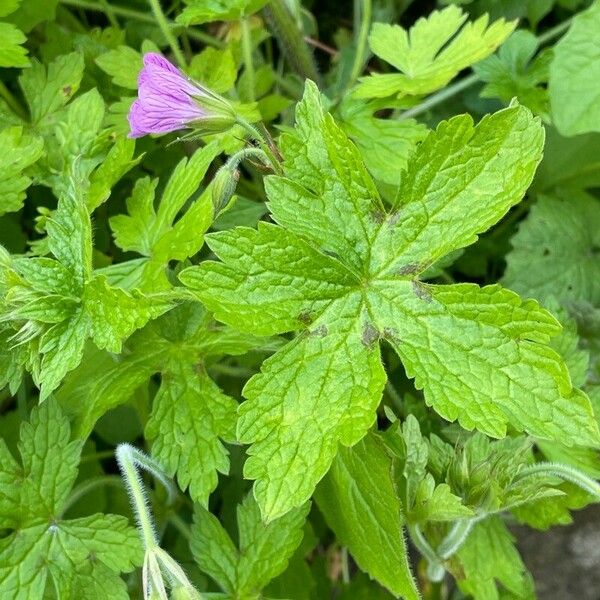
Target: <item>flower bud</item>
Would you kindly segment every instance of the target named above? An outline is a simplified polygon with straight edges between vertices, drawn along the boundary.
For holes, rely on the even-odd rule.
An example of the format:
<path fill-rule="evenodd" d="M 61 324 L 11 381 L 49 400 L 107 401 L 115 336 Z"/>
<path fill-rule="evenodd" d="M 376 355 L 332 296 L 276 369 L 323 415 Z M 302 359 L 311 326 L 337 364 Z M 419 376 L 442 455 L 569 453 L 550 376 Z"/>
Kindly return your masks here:
<path fill-rule="evenodd" d="M 212 183 L 212 199 L 214 215 L 216 217 L 226 208 L 234 194 L 237 186 L 240 175 L 239 170 L 235 167 L 227 164 L 219 169 Z"/>

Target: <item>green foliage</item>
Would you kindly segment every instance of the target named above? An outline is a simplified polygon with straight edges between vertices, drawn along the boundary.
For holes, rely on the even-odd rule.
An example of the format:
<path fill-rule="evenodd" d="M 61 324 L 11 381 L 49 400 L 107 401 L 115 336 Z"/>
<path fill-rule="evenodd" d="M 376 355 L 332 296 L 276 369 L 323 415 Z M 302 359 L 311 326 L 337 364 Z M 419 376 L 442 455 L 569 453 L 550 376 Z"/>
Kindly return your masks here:
<path fill-rule="evenodd" d="M 297 109 L 297 130 L 282 140 L 287 178 L 272 177 L 267 180 L 268 207 L 280 227 L 261 223 L 257 231 L 241 228 L 211 236 L 210 246 L 225 263 L 206 262 L 183 272 L 180 277 L 224 323 L 255 334 L 271 334 L 305 329 L 296 339 L 264 363 L 261 371 L 245 387 L 238 428 L 239 440 L 253 443 L 244 475 L 256 480 L 255 495 L 266 517 L 273 518 L 306 501 L 330 465 L 339 444 L 353 446 L 372 423 L 384 383 L 378 340 L 385 339 L 397 352 L 418 388 L 424 388 L 426 401 L 444 417 L 500 438 L 508 424 L 543 438 L 560 439 L 569 431 L 587 444 L 597 444 L 598 433 L 587 397 L 573 388 L 558 356 L 543 344 L 558 331 L 554 319 L 531 301 L 522 303 L 515 294 L 497 287 L 424 285 L 417 275 L 448 253 L 470 243 L 517 202 L 530 181 L 541 151 L 542 131 L 526 110 L 514 107 L 483 120 L 475 129 L 470 119 L 458 118 L 442 124 L 422 143 L 402 179 L 394 210 L 387 212 L 356 151 L 330 117 L 323 114 L 316 89 L 310 85 Z M 533 371 L 541 386 L 534 390 L 527 383 Z M 543 413 L 552 403 L 556 417 L 550 422 Z M 441 166 L 453 170 L 455 177 L 447 182 Z M 451 340 L 453 328 L 462 337 L 459 344 Z"/>
<path fill-rule="evenodd" d="M 549 120 L 549 101 L 546 86 L 549 75 L 549 66 L 552 60 L 552 53 L 546 50 L 535 56 L 538 49 L 538 41 L 534 35 L 524 30 L 520 30 L 513 33 L 502 46 L 497 55 L 493 55 L 475 65 L 474 69 L 480 79 L 487 84 L 481 92 L 482 97 L 496 97 L 508 104 L 515 96 L 520 103 L 530 108 L 533 112 L 542 116 L 545 120 Z"/>
<path fill-rule="evenodd" d="M 254 499 L 249 494 L 237 508 L 237 517 L 239 549 L 235 545 L 216 517 L 206 510 L 198 506 L 195 513 L 190 547 L 194 558 L 204 572 L 217 582 L 222 589 L 234 598 L 260 598 L 260 592 L 270 581 L 284 570 L 289 559 L 302 540 L 303 533 L 302 529 L 310 504 L 297 508 L 286 515 L 267 524 L 261 521 L 260 511 Z"/>
<path fill-rule="evenodd" d="M 450 6 L 443 10 L 432 12 L 427 19 L 419 19 L 408 32 L 400 26 L 380 23 L 374 24 L 369 39 L 370 47 L 374 54 L 397 69 L 400 74 L 373 75 L 362 79 L 362 83 L 356 92 L 359 98 L 379 98 L 395 95 L 420 95 L 432 92 L 444 86 L 462 70 L 488 56 L 510 35 L 516 24 L 499 20 L 488 26 L 488 16 L 484 15 L 474 22 L 464 23 L 469 16 L 455 6 Z"/>
<path fill-rule="evenodd" d="M 600 110 L 598 100 L 600 96 L 600 41 L 597 35 L 600 24 L 600 3 L 595 1 L 590 8 L 575 17 L 568 33 L 556 46 L 554 59 L 551 64 L 549 86 L 550 97 L 554 122 L 560 133 L 569 136 L 593 131 L 600 132 Z"/>
<path fill-rule="evenodd" d="M 75 598 L 80 593 L 89 594 L 93 589 L 95 598 L 128 598 L 126 587 L 118 574 L 130 571 L 141 562 L 140 545 L 135 531 L 123 516 L 108 514 L 98 514 L 72 519 L 64 519 L 70 492 L 77 476 L 77 469 L 82 447 L 81 441 L 69 441 L 70 430 L 68 421 L 54 402 L 48 401 L 32 412 L 30 421 L 21 425 L 19 446 L 20 464 L 13 458 L 4 441 L 0 439 L 1 472 L 2 490 L 0 494 L 0 525 L 4 533 L 0 539 L 0 592 L 3 598 L 18 599 L 43 598 L 45 589 L 53 586 L 61 596 Z"/>
<path fill-rule="evenodd" d="M 576 512 L 600 500 L 600 161 L 598 0 L 439 0 L 432 2 L 377 0 L 342 4 L 280 0 L 151 0 L 147 2 L 0 0 L 0 599 L 271 600 L 351 599 L 534 600 L 536 584 L 524 565 L 534 560 L 520 539 L 526 526 L 551 539 L 556 525 L 578 524 Z M 574 565 L 547 565 L 559 577 Z M 568 582 L 574 596 L 585 575 Z M 547 562 L 541 542 L 534 563 Z M 584 551 L 572 537 L 572 556 Z"/>
<path fill-rule="evenodd" d="M 0 21 L 0 67 L 25 67 L 30 64 L 27 55 L 27 50 L 21 45 L 26 41 L 26 37 L 22 31 L 17 27 L 14 24 Z M 19 5 L 19 0 L 3 0 L 0 3 L 0 19 L 15 12 Z"/>
<path fill-rule="evenodd" d="M 44 400 L 60 383 L 66 374 L 78 365 L 82 358 L 85 340 L 90 336 L 98 348 L 120 353 L 122 341 L 134 331 L 169 308 L 169 303 L 159 299 L 152 301 L 138 293 L 132 294 L 109 285 L 104 276 L 93 273 L 91 224 L 82 188 L 83 183 L 72 176 L 53 216 L 47 223 L 48 248 L 54 257 L 8 258 L 2 266 L 0 282 L 3 290 L 4 321 L 15 330 L 16 341 L 26 347 L 26 364 L 40 390 L 40 400 Z"/>
<path fill-rule="evenodd" d="M 600 262 L 598 258 L 600 245 L 600 202 L 584 192 L 569 190 L 555 196 L 541 196 L 513 239 L 513 250 L 508 256 L 508 265 L 505 277 L 506 285 L 526 296 L 534 296 L 543 300 L 553 296 L 560 301 L 583 300 L 596 305 L 600 304 Z M 523 278 L 521 274 L 527 269 L 527 277 Z"/>
<path fill-rule="evenodd" d="M 316 498 L 318 506 L 340 542 L 348 547 L 359 567 L 395 594 L 409 600 L 420 598 L 409 568 L 403 530 L 402 503 L 397 496 L 392 471 L 392 460 L 379 439 L 374 434 L 369 434 L 352 448 L 344 449 L 338 454 L 328 474 L 317 489 Z"/>

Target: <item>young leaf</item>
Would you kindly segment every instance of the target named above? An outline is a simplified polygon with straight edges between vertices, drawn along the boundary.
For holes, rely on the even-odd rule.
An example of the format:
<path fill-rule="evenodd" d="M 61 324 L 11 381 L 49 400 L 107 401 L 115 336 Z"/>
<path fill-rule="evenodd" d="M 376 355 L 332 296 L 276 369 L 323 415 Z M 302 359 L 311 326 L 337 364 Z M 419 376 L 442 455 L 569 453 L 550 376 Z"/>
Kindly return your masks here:
<path fill-rule="evenodd" d="M 572 136 L 583 133 L 600 130 L 600 40 L 597 33 L 600 28 L 600 3 L 594 2 L 589 9 L 576 15 L 568 32 L 554 47 L 554 58 L 550 67 L 549 89 L 553 120 L 560 133 L 567 136 Z"/>
<path fill-rule="evenodd" d="M 189 487 L 191 498 L 207 505 L 209 495 L 217 486 L 217 472 L 228 474 L 229 468 L 228 453 L 219 438 L 235 442 L 235 430 L 237 403 L 234 399 L 224 394 L 205 372 L 195 372 L 191 364 L 172 361 L 168 370 L 163 371 L 161 386 L 155 397 L 153 411 L 146 427 L 146 436 L 153 441 L 152 452 L 168 473 L 177 473 L 179 485 L 184 490 Z"/>
<path fill-rule="evenodd" d="M 185 25 L 198 24 L 215 21 L 235 21 L 240 19 L 257 11 L 265 5 L 268 0 L 185 0 L 186 6 L 177 18 L 177 22 Z"/>
<path fill-rule="evenodd" d="M 139 163 L 142 159 L 143 155 L 133 159 L 135 147 L 135 141 L 123 137 L 119 137 L 106 156 L 105 160 L 90 174 L 90 187 L 87 195 L 86 202 L 89 212 L 92 212 L 108 199 L 111 193 L 111 189 L 128 171 Z"/>
<path fill-rule="evenodd" d="M 0 439 L 0 480 L 3 484 L 0 494 L 0 523 L 9 530 L 0 539 L 0 596 L 9 600 L 24 600 L 43 597 L 51 579 L 63 597 L 77 598 L 77 591 L 99 588 L 110 589 L 110 598 L 128 598 L 127 588 L 118 573 L 131 571 L 141 560 L 141 550 L 136 530 L 129 526 L 124 516 L 100 514 L 65 521 L 62 516 L 63 509 L 76 477 L 82 442 L 69 442 L 70 432 L 69 423 L 55 403 L 49 400 L 32 411 L 30 422 L 22 424 L 19 446 L 21 466 L 13 459 L 4 442 Z"/>
<path fill-rule="evenodd" d="M 206 262 L 181 272 L 181 278 L 219 319 L 241 330 L 262 334 L 304 330 L 266 362 L 245 387 L 238 426 L 239 441 L 252 444 L 244 470 L 245 476 L 256 480 L 254 493 L 265 516 L 272 519 L 305 502 L 333 460 L 339 445 L 354 445 L 373 423 L 385 380 L 377 341 L 386 339 L 399 355 L 418 388 L 424 388 L 425 401 L 445 418 L 496 437 L 504 436 L 507 424 L 542 438 L 583 440 L 596 445 L 600 439 L 587 396 L 572 388 L 564 363 L 545 343 L 560 330 L 554 318 L 535 304 L 497 286 L 479 287 L 473 284 L 427 285 L 417 280 L 420 273 L 443 256 L 472 242 L 520 200 L 542 155 L 543 133 L 539 124 L 523 107 L 513 107 L 484 118 L 476 128 L 466 115 L 441 124 L 419 147 L 404 176 L 395 207 L 387 213 L 357 151 L 328 115 L 324 115 L 315 85 L 309 82 L 297 112 L 296 132 L 282 136 L 285 177 L 268 177 L 266 184 L 270 211 L 278 225 L 260 224 L 257 230 L 240 228 L 211 235 L 208 243 L 223 262 Z"/>
<path fill-rule="evenodd" d="M 513 33 L 501 47 L 497 55 L 490 56 L 474 66 L 474 70 L 480 79 L 486 83 L 481 93 L 481 97 L 492 98 L 498 98 L 507 104 L 515 97 L 524 105 L 534 112 L 549 120 L 549 100 L 546 85 L 549 74 L 549 66 L 552 59 L 552 52 L 547 50 L 542 52 L 534 58 L 539 46 L 536 36 L 526 30 L 520 30 Z"/>
<path fill-rule="evenodd" d="M 173 172 L 164 190 L 158 210 L 154 209 L 154 197 L 157 181 L 144 178 L 137 181 L 132 195 L 127 201 L 128 215 L 118 215 L 110 218 L 109 222 L 118 246 L 127 251 L 136 251 L 145 257 L 136 263 L 135 271 L 129 274 L 128 287 L 138 287 L 144 290 L 158 291 L 170 287 L 166 274 L 166 265 L 172 260 L 182 261 L 198 252 L 204 243 L 203 235 L 211 224 L 214 217 L 210 190 L 204 190 L 176 222 L 176 218 L 187 202 L 197 191 L 211 163 L 220 151 L 216 141 L 200 149 L 189 159 L 182 159 Z"/>
<path fill-rule="evenodd" d="M 399 74 L 379 74 L 363 77 L 355 95 L 361 98 L 380 98 L 396 95 L 418 95 L 427 94 L 443 87 L 462 70 L 492 54 L 513 31 L 517 23 L 499 19 L 488 27 L 489 16 L 485 14 L 475 21 L 466 23 L 467 15 L 454 5 L 439 11 L 434 11 L 426 18 L 421 18 L 407 31 L 398 25 L 374 23 L 369 38 L 369 43 L 373 53 L 399 70 Z"/>
<path fill-rule="evenodd" d="M 527 296 L 533 296 L 544 302 L 552 296 L 561 302 L 576 300 L 584 300 L 596 305 L 600 305 L 600 202 L 595 198 L 581 191 L 569 190 L 555 196 L 541 196 L 533 206 L 527 219 L 521 224 L 518 232 L 512 239 L 513 250 L 507 255 L 507 267 L 503 281 L 506 285 Z"/>
<path fill-rule="evenodd" d="M 315 498 L 318 506 L 340 543 L 347 546 L 360 568 L 396 595 L 409 600 L 414 600 L 420 597 L 410 571 L 403 531 L 404 522 L 402 505 L 398 497 L 392 477 L 392 461 L 380 439 L 374 434 L 369 434 L 352 448 L 342 448 L 336 457 L 329 472 L 317 488 Z"/>
<path fill-rule="evenodd" d="M 27 67 L 30 63 L 27 57 L 27 50 L 21 46 L 26 40 L 26 35 L 11 23 L 0 22 L 0 67 Z"/>
<path fill-rule="evenodd" d="M 387 107 L 379 102 L 367 103 L 355 99 L 349 96 L 343 99 L 338 108 L 341 127 L 348 136 L 357 146 L 368 169 L 375 179 L 391 186 L 397 186 L 400 182 L 400 177 L 416 144 L 424 139 L 427 130 L 425 126 L 413 120 L 406 119 L 400 120 L 378 118 L 373 115 L 374 111 Z"/>
<path fill-rule="evenodd" d="M 219 584 L 224 591 L 237 598 L 255 598 L 271 580 L 284 571 L 291 556 L 302 541 L 304 521 L 310 507 L 309 503 L 290 512 L 286 515 L 267 524 L 262 522 L 260 511 L 253 497 L 249 493 L 238 507 L 237 514 L 239 537 L 239 550 L 235 548 L 233 542 L 216 517 L 203 507 L 196 505 L 191 543 L 192 553 L 199 567 Z"/>
<path fill-rule="evenodd" d="M 115 84 L 128 89 L 137 90 L 138 84 L 138 75 L 143 66 L 141 53 L 128 46 L 121 45 L 117 48 L 101 54 L 95 61 L 98 66 L 106 73 L 110 75 Z"/>

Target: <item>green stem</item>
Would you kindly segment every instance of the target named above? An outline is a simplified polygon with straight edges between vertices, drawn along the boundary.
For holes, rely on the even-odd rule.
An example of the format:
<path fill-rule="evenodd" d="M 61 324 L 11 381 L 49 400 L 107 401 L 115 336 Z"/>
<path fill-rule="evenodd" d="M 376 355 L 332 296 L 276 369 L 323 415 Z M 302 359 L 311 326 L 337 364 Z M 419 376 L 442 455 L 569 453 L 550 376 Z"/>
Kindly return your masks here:
<path fill-rule="evenodd" d="M 431 96 L 417 105 L 405 111 L 400 115 L 399 119 L 404 119 L 413 118 L 428 111 L 429 110 L 477 83 L 480 80 L 476 74 L 473 74 L 445 88 L 439 92 Z"/>
<path fill-rule="evenodd" d="M 179 45 L 179 43 L 176 37 L 173 33 L 170 25 L 165 16 L 160 4 L 160 0 L 149 0 L 149 3 L 157 23 L 168 43 L 180 67 L 185 68 L 187 63 L 184 55 Z"/>
<path fill-rule="evenodd" d="M 101 451 L 93 453 L 83 455 L 80 460 L 80 464 L 96 460 L 100 460 L 114 457 L 114 450 L 104 450 L 106 451 Z"/>
<path fill-rule="evenodd" d="M 364 67 L 367 56 L 367 44 L 368 36 L 371 24 L 372 14 L 372 0 L 355 0 L 354 5 L 355 21 L 359 20 L 356 15 L 360 15 L 360 28 L 358 32 L 356 43 L 356 52 L 348 86 L 351 87 L 359 77 Z"/>
<path fill-rule="evenodd" d="M 13 111 L 18 116 L 27 121 L 28 116 L 26 111 L 13 95 L 7 87 L 4 82 L 0 80 L 0 96 L 5 100 L 7 104 Z"/>
<path fill-rule="evenodd" d="M 75 504 L 83 497 L 98 487 L 110 486 L 123 487 L 123 480 L 117 475 L 105 475 L 86 480 L 74 488 L 61 510 L 59 517 L 62 517 Z"/>
<path fill-rule="evenodd" d="M 574 484 L 595 497 L 600 500 L 600 484 L 579 470 L 565 464 L 549 462 L 539 462 L 525 467 L 516 475 L 515 480 L 519 480 L 526 477 L 538 475 L 545 476 L 554 476 Z"/>
<path fill-rule="evenodd" d="M 471 519 L 463 519 L 456 521 L 448 533 L 437 548 L 436 553 L 439 558 L 443 560 L 446 560 L 453 556 L 460 548 L 464 544 L 474 525 L 479 519 L 475 518 Z"/>
<path fill-rule="evenodd" d="M 449 98 L 476 84 L 480 78 L 475 74 L 473 74 L 455 83 L 432 95 L 422 102 L 415 106 L 405 111 L 400 115 L 399 119 L 413 118 L 428 111 L 432 108 L 440 104 Z M 570 18 L 550 29 L 542 34 L 538 37 L 538 42 L 540 46 L 550 42 L 564 33 L 571 24 L 572 18 Z"/>
<path fill-rule="evenodd" d="M 304 79 L 311 79 L 316 82 L 320 82 L 319 74 L 311 51 L 305 41 L 302 33 L 286 5 L 285 0 L 273 0 L 262 10 L 268 27 L 278 41 L 282 51 L 294 71 Z"/>
<path fill-rule="evenodd" d="M 348 550 L 345 546 L 341 548 L 341 564 L 342 580 L 344 584 L 350 584 L 349 561 L 348 554 Z"/>
<path fill-rule="evenodd" d="M 391 382 L 388 380 L 385 385 L 385 390 L 388 394 L 394 406 L 399 412 L 400 416 L 404 416 L 404 405 L 403 400 L 401 396 Z"/>
<path fill-rule="evenodd" d="M 445 570 L 438 555 L 429 543 L 423 534 L 418 524 L 414 525 L 408 525 L 408 529 L 411 539 L 415 546 L 426 560 L 428 564 L 427 571 L 428 577 L 430 581 L 437 582 L 442 580 L 444 576 Z"/>
<path fill-rule="evenodd" d="M 156 537 L 153 519 L 149 508 L 145 489 L 137 469 L 142 468 L 150 473 L 163 484 L 169 495 L 169 504 L 174 499 L 175 491 L 172 485 L 157 463 L 129 444 L 123 443 L 116 448 L 116 457 L 135 512 L 138 524 L 146 550 L 158 548 L 158 541 Z"/>
<path fill-rule="evenodd" d="M 237 123 L 245 129 L 253 140 L 255 140 L 259 145 L 261 149 L 267 156 L 275 173 L 282 174 L 282 169 L 279 161 L 264 136 L 260 133 L 258 129 L 251 124 L 245 119 L 238 114 L 236 118 Z"/>
<path fill-rule="evenodd" d="M 255 72 L 252 54 L 252 44 L 250 27 L 248 17 L 243 17 L 240 21 L 243 59 L 247 85 L 248 99 L 251 103 L 255 101 Z"/>
<path fill-rule="evenodd" d="M 132 9 L 120 6 L 110 5 L 104 0 L 105 7 L 109 7 L 114 15 L 151 24 L 155 24 L 155 19 L 153 15 Z M 189 28 L 185 31 L 191 39 L 219 48 L 225 47 L 225 44 L 219 40 L 200 30 Z M 59 0 L 62 4 L 79 9 L 106 13 L 106 8 L 99 3 L 87 0 Z M 172 21 L 165 20 L 169 28 L 175 28 L 180 26 Z"/>

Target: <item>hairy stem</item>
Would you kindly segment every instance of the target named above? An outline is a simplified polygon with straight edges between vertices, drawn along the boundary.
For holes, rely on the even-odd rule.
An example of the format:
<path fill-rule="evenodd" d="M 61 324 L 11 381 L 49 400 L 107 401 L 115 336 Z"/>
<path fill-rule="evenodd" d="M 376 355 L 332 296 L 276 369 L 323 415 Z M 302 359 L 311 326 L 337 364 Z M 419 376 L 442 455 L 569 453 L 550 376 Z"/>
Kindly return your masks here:
<path fill-rule="evenodd" d="M 118 446 L 116 450 L 116 457 L 127 489 L 129 493 L 139 527 L 146 550 L 158 548 L 153 519 L 148 504 L 147 495 L 137 468 L 141 468 L 152 474 L 167 490 L 171 504 L 176 494 L 172 484 L 156 463 L 142 452 L 128 444 L 124 443 Z"/>
<path fill-rule="evenodd" d="M 293 69 L 304 79 L 311 79 L 319 84 L 320 78 L 313 56 L 300 31 L 293 17 L 287 8 L 284 0 L 272 0 L 263 10 L 263 14 L 270 30 L 277 39 L 279 43 L 283 53 Z"/>
<path fill-rule="evenodd" d="M 418 524 L 413 525 L 408 525 L 408 530 L 412 541 L 421 554 L 427 561 L 428 565 L 427 570 L 427 574 L 430 581 L 435 582 L 441 581 L 443 578 L 445 573 L 445 569 L 441 562 L 440 558 L 436 552 L 431 546 L 425 537 Z"/>
<path fill-rule="evenodd" d="M 436 553 L 439 558 L 443 560 L 447 560 L 456 553 L 465 542 L 475 523 L 479 519 L 463 519 L 456 521 L 448 533 L 437 548 Z"/>
<path fill-rule="evenodd" d="M 282 174 L 281 164 L 267 140 L 256 127 L 251 124 L 245 119 L 238 114 L 236 118 L 237 123 L 241 126 L 248 132 L 249 136 L 259 144 L 260 148 L 268 158 L 270 165 L 275 173 Z"/>
<path fill-rule="evenodd" d="M 526 477 L 539 475 L 544 476 L 554 476 L 574 484 L 595 497 L 600 500 L 600 484 L 596 481 L 579 470 L 565 464 L 549 462 L 540 462 L 524 467 L 517 475 L 515 479 L 518 480 Z"/>

